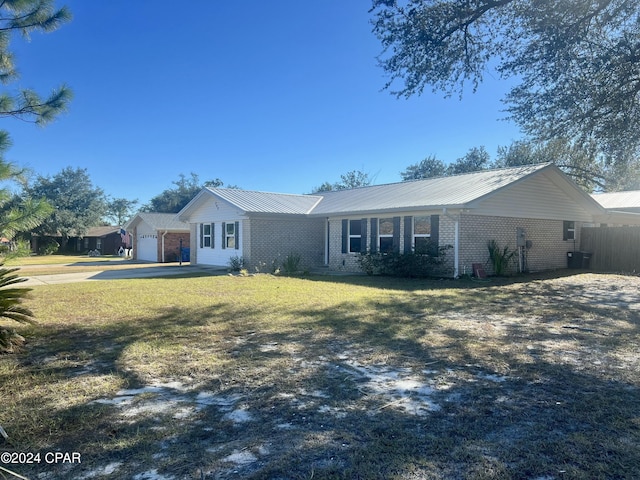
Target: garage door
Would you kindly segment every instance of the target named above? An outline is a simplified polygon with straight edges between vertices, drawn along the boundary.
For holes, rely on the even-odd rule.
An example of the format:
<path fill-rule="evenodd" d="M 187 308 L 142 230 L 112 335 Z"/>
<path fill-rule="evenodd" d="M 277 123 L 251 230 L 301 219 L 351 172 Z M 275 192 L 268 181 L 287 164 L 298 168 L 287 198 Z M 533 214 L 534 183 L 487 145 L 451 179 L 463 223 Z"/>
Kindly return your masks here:
<path fill-rule="evenodd" d="M 156 262 L 158 261 L 157 254 L 157 235 L 147 234 L 149 235 L 139 235 L 137 241 L 137 249 L 138 249 L 136 257 L 138 260 L 142 260 Z"/>

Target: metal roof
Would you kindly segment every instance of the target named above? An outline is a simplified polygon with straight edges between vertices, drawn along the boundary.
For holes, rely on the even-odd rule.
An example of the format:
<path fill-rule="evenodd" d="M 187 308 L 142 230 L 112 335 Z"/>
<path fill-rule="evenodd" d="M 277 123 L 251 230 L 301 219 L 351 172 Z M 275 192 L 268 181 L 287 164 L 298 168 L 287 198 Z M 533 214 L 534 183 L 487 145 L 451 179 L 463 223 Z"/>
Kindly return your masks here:
<path fill-rule="evenodd" d="M 245 212 L 254 213 L 297 214 L 309 214 L 322 197 L 314 195 L 303 195 L 287 194 L 242 190 L 238 189 L 212 188 L 208 187 L 207 190 Z"/>
<path fill-rule="evenodd" d="M 124 226 L 128 229 L 132 228 L 142 220 L 156 230 L 189 231 L 189 224 L 178 219 L 176 214 L 172 213 L 163 213 L 139 212 Z"/>
<path fill-rule="evenodd" d="M 552 164 L 547 163 L 511 168 L 490 170 L 452 176 L 434 178 L 389 184 L 364 187 L 354 189 L 322 192 L 322 201 L 313 210 L 312 215 L 328 215 L 342 213 L 359 213 L 424 208 L 462 207 L 547 167 Z"/>
<path fill-rule="evenodd" d="M 610 209 L 640 208 L 640 191 L 636 190 L 634 191 L 627 191 L 607 193 L 592 194 L 592 197 L 605 208 Z"/>

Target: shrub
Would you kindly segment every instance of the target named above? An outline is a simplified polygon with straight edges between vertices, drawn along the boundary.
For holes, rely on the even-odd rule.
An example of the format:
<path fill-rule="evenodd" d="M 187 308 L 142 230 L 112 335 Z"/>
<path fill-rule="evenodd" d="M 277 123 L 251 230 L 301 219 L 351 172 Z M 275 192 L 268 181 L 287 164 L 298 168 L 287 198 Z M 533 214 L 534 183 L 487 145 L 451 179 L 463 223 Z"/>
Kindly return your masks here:
<path fill-rule="evenodd" d="M 300 270 L 301 257 L 299 254 L 291 252 L 285 259 L 282 264 L 282 269 L 284 273 L 289 275 L 294 274 Z"/>
<path fill-rule="evenodd" d="M 31 254 L 30 242 L 27 240 L 17 240 L 9 252 L 7 253 L 5 258 L 10 259 L 14 258 L 29 257 Z"/>
<path fill-rule="evenodd" d="M 229 266 L 229 270 L 233 272 L 238 272 L 242 269 L 244 268 L 244 261 L 243 257 L 235 255 L 231 257 L 230 258 L 228 262 Z"/>
<path fill-rule="evenodd" d="M 419 277 L 442 276 L 449 273 L 449 269 L 445 267 L 446 251 L 453 247 L 449 246 L 438 247 L 438 255 L 432 255 L 412 252 L 408 253 L 373 253 L 369 252 L 358 255 L 358 262 L 362 270 L 369 275 L 378 275 L 404 277 Z"/>
<path fill-rule="evenodd" d="M 0 318 L 4 318 L 15 321 L 22 324 L 34 324 L 32 312 L 22 305 L 22 301 L 31 289 L 17 287 L 13 286 L 26 280 L 13 273 L 19 270 L 18 268 L 3 268 L 3 263 L 0 263 Z M 6 328 L 0 328 L 0 352 L 10 352 L 18 349 L 25 340 L 12 329 Z"/>
<path fill-rule="evenodd" d="M 496 240 L 489 240 L 487 245 L 489 253 L 489 261 L 493 269 L 494 274 L 497 276 L 502 276 L 506 274 L 517 253 L 517 250 L 510 250 L 508 245 L 501 249 Z"/>
<path fill-rule="evenodd" d="M 38 248 L 38 255 L 49 255 L 53 254 L 57 252 L 60 246 L 58 242 L 51 238 L 42 241 Z"/>

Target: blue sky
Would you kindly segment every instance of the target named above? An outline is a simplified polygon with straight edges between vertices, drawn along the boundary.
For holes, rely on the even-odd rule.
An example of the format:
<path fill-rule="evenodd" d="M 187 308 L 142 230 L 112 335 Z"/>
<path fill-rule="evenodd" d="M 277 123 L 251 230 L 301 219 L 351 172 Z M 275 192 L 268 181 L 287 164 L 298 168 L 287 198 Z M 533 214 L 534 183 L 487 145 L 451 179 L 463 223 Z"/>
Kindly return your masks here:
<path fill-rule="evenodd" d="M 446 162 L 454 161 L 475 146 L 485 146 L 493 158 L 498 147 L 521 137 L 517 127 L 504 119 L 502 99 L 509 86 L 489 75 L 477 93 L 445 100 L 440 92 L 402 100 L 381 89 L 387 78 L 375 61 L 382 48 L 371 30 L 368 0 L 324 0 L 317 2 L 294 0 L 227 2 L 215 0 L 196 0 L 189 2 L 111 0 L 107 1 L 70 0 L 65 3 L 75 16 L 71 23 L 50 34 L 34 34 L 29 43 L 18 37 L 11 43 L 21 75 L 17 85 L 46 93 L 64 82 L 75 91 L 68 112 L 44 128 L 5 118 L 0 127 L 9 131 L 14 144 L 5 157 L 42 175 L 53 175 L 68 166 L 87 168 L 93 182 L 111 196 L 138 199 L 142 204 L 171 186 L 180 174 L 197 173 L 202 181 L 216 178 L 245 189 L 305 194 L 325 181 L 336 182 L 343 173 L 357 169 L 367 172 L 379 183 L 400 181 L 399 172 L 431 154 Z"/>

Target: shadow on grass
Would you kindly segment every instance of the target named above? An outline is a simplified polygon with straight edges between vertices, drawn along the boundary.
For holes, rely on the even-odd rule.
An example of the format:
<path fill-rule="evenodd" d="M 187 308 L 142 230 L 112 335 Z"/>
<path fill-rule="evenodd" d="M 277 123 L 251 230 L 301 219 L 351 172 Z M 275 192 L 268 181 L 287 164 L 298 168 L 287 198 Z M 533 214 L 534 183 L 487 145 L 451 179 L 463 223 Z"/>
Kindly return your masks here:
<path fill-rule="evenodd" d="M 614 363 L 627 344 L 638 344 L 638 315 L 625 291 L 595 291 L 578 286 L 529 282 L 509 293 L 494 285 L 444 290 L 437 297 L 411 282 L 383 282 L 363 277 L 359 286 L 401 291 L 399 295 L 372 296 L 358 303 L 345 302 L 322 308 L 304 304 L 287 312 L 292 321 L 275 327 L 264 322 L 269 306 L 221 302 L 205 308 L 169 308 L 131 322 L 116 321 L 100 326 L 58 327 L 44 332 L 43 343 L 18 365 L 26 375 L 33 372 L 40 382 L 32 397 L 24 396 L 25 405 L 13 407 L 26 415 L 6 422 L 11 432 L 26 432 L 11 449 L 43 448 L 83 453 L 82 465 L 46 466 L 51 475 L 99 478 L 128 478 L 153 470 L 167 478 L 440 478 L 633 478 L 640 469 L 640 400 L 637 371 L 621 379 Z M 170 386 L 131 399 L 130 407 L 95 402 L 95 394 L 69 407 L 40 397 L 37 393 L 97 375 L 116 375 L 119 386 L 106 388 L 100 395 L 117 396 L 117 390 L 145 387 L 156 377 Z M 19 473 L 33 475 L 43 472 L 42 467 L 28 466 Z M 54 351 L 57 361 L 44 361 Z M 25 418 L 28 410 L 39 420 Z"/>

